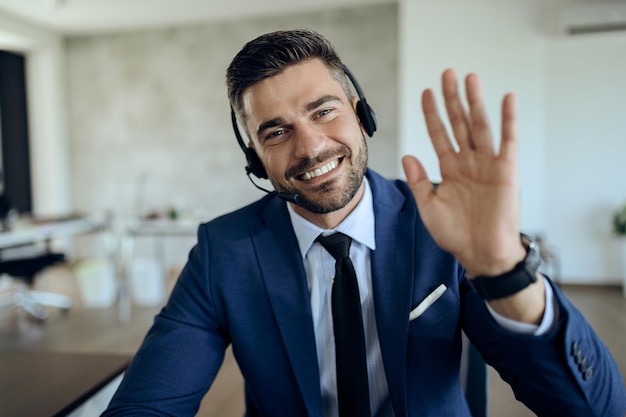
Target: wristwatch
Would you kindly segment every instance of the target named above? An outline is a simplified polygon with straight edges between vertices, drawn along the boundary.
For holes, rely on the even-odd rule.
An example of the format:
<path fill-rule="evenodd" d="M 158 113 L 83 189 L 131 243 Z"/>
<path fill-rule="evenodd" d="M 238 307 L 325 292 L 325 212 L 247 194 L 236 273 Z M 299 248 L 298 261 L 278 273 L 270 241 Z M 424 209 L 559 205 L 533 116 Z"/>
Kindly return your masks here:
<path fill-rule="evenodd" d="M 467 278 L 469 285 L 479 296 L 488 301 L 510 296 L 520 291 L 537 280 L 536 274 L 541 263 L 541 257 L 538 245 L 528 236 L 524 234 L 520 234 L 522 243 L 526 250 L 526 256 L 512 270 L 500 275 L 494 276 L 478 276 L 474 278 Z"/>

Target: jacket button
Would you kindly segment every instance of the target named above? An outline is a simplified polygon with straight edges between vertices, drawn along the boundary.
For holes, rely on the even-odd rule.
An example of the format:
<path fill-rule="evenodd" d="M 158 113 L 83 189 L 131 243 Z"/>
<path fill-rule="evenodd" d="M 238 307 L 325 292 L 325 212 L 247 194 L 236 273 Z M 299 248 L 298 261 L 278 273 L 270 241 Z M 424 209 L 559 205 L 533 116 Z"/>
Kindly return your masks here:
<path fill-rule="evenodd" d="M 580 364 L 586 362 L 586 358 L 583 355 L 582 351 L 579 349 L 574 355 L 575 362 L 576 364 Z"/>
<path fill-rule="evenodd" d="M 587 367 L 584 372 L 582 376 L 584 381 L 587 381 L 592 378 L 593 374 L 593 368 L 591 367 Z"/>

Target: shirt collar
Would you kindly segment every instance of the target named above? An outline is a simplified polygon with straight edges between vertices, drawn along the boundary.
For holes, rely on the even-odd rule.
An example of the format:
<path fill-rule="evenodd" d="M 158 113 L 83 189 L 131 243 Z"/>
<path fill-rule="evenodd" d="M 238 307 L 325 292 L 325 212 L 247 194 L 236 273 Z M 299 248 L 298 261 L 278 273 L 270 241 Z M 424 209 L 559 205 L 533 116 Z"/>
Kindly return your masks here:
<path fill-rule="evenodd" d="M 292 223 L 302 257 L 304 258 L 317 237 L 322 233 L 326 234 L 337 231 L 343 233 L 372 250 L 375 250 L 375 228 L 372 192 L 367 178 L 364 176 L 363 181 L 365 186 L 364 193 L 360 201 L 351 213 L 334 229 L 323 229 L 310 222 L 296 213 L 292 208 L 290 204 L 287 204 L 291 222 Z"/>

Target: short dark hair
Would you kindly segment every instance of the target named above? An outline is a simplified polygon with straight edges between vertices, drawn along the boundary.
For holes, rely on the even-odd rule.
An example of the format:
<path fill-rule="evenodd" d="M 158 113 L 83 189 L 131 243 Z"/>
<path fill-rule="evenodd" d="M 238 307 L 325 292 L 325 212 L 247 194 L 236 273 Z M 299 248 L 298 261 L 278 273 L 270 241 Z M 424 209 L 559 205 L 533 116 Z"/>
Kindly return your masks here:
<path fill-rule="evenodd" d="M 286 31 L 277 31 L 262 35 L 247 43 L 233 59 L 226 72 L 226 82 L 230 104 L 236 113 L 245 121 L 246 116 L 243 111 L 242 97 L 245 90 L 251 86 L 267 78 L 277 75 L 290 66 L 315 58 L 321 59 L 329 69 L 332 75 L 342 86 L 348 97 L 352 96 L 343 64 L 329 41 L 319 33 L 306 29 L 297 29 Z"/>

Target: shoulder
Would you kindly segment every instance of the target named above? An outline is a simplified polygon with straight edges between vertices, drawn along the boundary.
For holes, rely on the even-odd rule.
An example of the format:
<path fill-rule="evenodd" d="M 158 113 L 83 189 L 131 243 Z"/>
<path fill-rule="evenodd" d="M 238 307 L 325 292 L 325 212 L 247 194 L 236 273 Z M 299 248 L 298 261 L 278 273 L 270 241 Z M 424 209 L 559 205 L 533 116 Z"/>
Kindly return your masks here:
<path fill-rule="evenodd" d="M 219 216 L 207 222 L 200 225 L 200 234 L 204 234 L 235 237 L 238 235 L 248 235 L 250 230 L 257 229 L 265 225 L 273 219 L 289 219 L 288 212 L 284 201 L 275 196 L 268 195 L 250 204 L 228 213 Z"/>
<path fill-rule="evenodd" d="M 406 208 L 413 209 L 416 207 L 413 195 L 406 181 L 399 179 L 388 179 L 382 176 L 372 169 L 367 169 L 366 176 L 369 181 L 374 199 L 375 205 L 381 203 L 398 205 Z"/>

